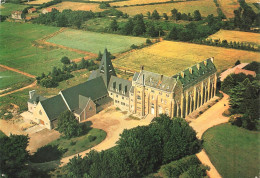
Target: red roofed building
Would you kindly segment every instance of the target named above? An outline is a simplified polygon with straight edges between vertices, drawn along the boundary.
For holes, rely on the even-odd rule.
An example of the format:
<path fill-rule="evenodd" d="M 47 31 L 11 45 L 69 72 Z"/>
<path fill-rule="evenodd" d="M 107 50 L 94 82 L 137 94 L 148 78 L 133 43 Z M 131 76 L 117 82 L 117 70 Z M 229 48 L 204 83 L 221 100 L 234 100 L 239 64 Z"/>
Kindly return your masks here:
<path fill-rule="evenodd" d="M 50 8 L 43 9 L 42 12 L 44 14 L 51 12 L 52 12 L 53 9 L 57 9 L 54 7 L 48 7 Z"/>
<path fill-rule="evenodd" d="M 28 8 L 28 13 L 32 13 L 37 11 L 36 8 L 30 8 L 29 10 Z"/>

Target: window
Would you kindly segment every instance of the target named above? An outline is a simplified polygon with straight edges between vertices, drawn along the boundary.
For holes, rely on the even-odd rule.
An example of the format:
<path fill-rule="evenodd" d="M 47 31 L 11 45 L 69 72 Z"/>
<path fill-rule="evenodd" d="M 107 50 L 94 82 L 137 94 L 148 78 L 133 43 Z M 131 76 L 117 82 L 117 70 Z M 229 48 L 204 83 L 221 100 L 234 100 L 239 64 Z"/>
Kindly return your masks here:
<path fill-rule="evenodd" d="M 152 100 L 154 100 L 154 96 L 152 94 Z"/>
<path fill-rule="evenodd" d="M 118 98 L 118 95 L 115 96 Z"/>
<path fill-rule="evenodd" d="M 139 93 L 140 93 L 140 91 L 136 92 Z"/>
<path fill-rule="evenodd" d="M 133 108 L 133 105 L 131 105 L 131 108 Z"/>
<path fill-rule="evenodd" d="M 133 99 L 130 100 L 133 101 Z"/>
<path fill-rule="evenodd" d="M 166 97 L 169 97 L 169 94 L 166 94 Z"/>
<path fill-rule="evenodd" d="M 163 103 L 163 99 L 161 99 L 161 103 Z"/>
<path fill-rule="evenodd" d="M 154 93 L 154 90 L 151 90 L 152 93 Z"/>
<path fill-rule="evenodd" d="M 162 92 L 159 92 L 160 95 L 162 95 Z"/>
<path fill-rule="evenodd" d="M 137 99 L 141 100 L 140 99 L 142 98 L 138 95 L 137 94 Z"/>
<path fill-rule="evenodd" d="M 123 95 L 122 98 L 123 99 L 124 99 Z"/>
<path fill-rule="evenodd" d="M 39 112 L 40 115 L 42 115 L 41 109 Z"/>
<path fill-rule="evenodd" d="M 121 105 L 125 106 L 125 103 L 123 102 L 121 102 Z"/>
<path fill-rule="evenodd" d="M 91 105 L 89 108 L 89 111 L 93 110 L 92 109 Z"/>

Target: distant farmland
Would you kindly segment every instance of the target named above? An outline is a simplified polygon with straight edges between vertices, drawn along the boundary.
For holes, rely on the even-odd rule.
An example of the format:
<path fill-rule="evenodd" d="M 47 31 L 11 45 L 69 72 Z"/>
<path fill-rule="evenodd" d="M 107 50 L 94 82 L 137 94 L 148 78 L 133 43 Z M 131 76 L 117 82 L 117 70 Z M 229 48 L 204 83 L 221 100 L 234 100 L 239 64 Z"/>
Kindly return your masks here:
<path fill-rule="evenodd" d="M 217 2 L 219 3 L 220 7 L 225 15 L 226 15 L 227 18 L 233 18 L 234 16 L 234 10 L 238 9 L 240 6 L 237 0 L 218 0 Z"/>
<path fill-rule="evenodd" d="M 64 1 L 66 2 L 62 2 L 52 6 L 50 7 L 54 7 L 56 8 L 60 11 L 62 11 L 66 9 L 70 9 L 74 11 L 75 10 L 90 11 L 90 10 L 94 12 L 100 12 L 104 10 L 99 8 L 99 4 L 97 3 L 86 3 L 76 2 Z"/>
<path fill-rule="evenodd" d="M 14 4 L 10 3 L 4 3 L 6 4 L 1 4 L 0 7 L 0 15 L 2 15 L 6 16 L 11 15 L 11 14 L 13 11 L 22 10 L 27 7 L 29 6 L 27 5 Z"/>
<path fill-rule="evenodd" d="M 206 17 L 207 16 L 211 14 L 212 14 L 215 16 L 217 16 L 217 12 L 216 7 L 213 1 L 214 0 L 199 0 L 197 1 L 189 1 L 173 3 L 160 4 L 152 5 L 139 6 L 123 7 L 117 8 L 118 10 L 123 11 L 123 12 L 133 16 L 134 15 L 142 13 L 144 16 L 148 11 L 152 12 L 156 9 L 160 14 L 161 15 L 163 14 L 161 13 L 166 13 L 169 15 L 171 15 L 171 10 L 175 8 L 180 12 L 189 14 L 190 12 L 192 15 L 195 10 L 199 10 L 202 16 Z"/>
<path fill-rule="evenodd" d="M 130 5 L 143 4 L 156 3 L 161 2 L 159 3 L 164 2 L 168 2 L 172 0 L 129 0 L 127 1 L 121 1 L 110 3 L 111 6 L 119 6 Z M 173 0 L 176 1 L 187 1 L 185 0 Z"/>
<path fill-rule="evenodd" d="M 214 57 L 216 66 L 219 72 L 234 65 L 234 64 L 238 59 L 242 62 L 248 62 L 260 59 L 260 53 L 254 52 L 216 47 L 201 45 L 179 42 L 163 41 L 148 47 L 133 52 L 118 58 L 113 62 L 116 66 L 128 68 L 132 70 L 139 71 L 141 65 L 144 65 L 145 70 L 147 70 L 166 75 L 171 76 L 189 67 L 210 57 Z"/>
<path fill-rule="evenodd" d="M 210 36 L 207 38 L 216 39 L 225 40 L 229 41 L 244 42 L 253 44 L 260 45 L 260 34 L 258 33 L 243 32 L 239 31 L 223 30 L 221 30 L 217 32 L 217 33 Z"/>
<path fill-rule="evenodd" d="M 100 33 L 91 32 L 87 31 L 74 30 L 70 29 L 63 32 L 47 40 L 49 42 L 56 44 L 61 45 L 72 48 L 86 51 L 97 54 L 99 51 L 103 52 L 103 51 L 107 46 L 108 51 L 112 53 L 117 53 L 130 49 L 131 44 L 139 45 L 146 42 L 146 38 L 134 37 L 125 36 L 119 35 Z"/>

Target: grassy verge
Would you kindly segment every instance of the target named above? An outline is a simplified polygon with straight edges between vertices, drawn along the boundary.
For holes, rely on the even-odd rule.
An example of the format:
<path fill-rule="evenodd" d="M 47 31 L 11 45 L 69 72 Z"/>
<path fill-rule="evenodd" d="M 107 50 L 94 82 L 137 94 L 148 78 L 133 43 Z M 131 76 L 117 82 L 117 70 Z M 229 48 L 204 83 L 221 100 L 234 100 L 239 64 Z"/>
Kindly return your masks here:
<path fill-rule="evenodd" d="M 254 177 L 258 176 L 259 172 L 259 166 L 260 162 L 259 157 L 260 143 L 259 136 L 259 132 L 255 132 L 236 127 L 229 124 L 221 124 L 223 125 L 216 126 L 206 131 L 203 136 L 204 143 L 203 145 L 209 157 L 213 164 L 219 172 L 223 177 Z"/>

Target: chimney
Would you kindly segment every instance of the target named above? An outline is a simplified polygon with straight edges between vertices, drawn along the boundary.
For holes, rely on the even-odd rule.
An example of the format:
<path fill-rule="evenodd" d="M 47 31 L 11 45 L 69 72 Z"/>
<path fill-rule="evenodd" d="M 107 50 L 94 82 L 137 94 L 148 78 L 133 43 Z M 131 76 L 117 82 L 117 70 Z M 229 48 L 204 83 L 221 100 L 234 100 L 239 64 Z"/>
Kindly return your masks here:
<path fill-rule="evenodd" d="M 163 78 L 163 75 L 161 75 L 161 82 Z"/>
<path fill-rule="evenodd" d="M 29 97 L 31 100 L 34 94 L 35 94 L 35 90 L 31 90 L 33 91 L 29 91 Z"/>
<path fill-rule="evenodd" d="M 200 69 L 200 64 L 199 63 L 196 65 L 198 70 Z"/>
<path fill-rule="evenodd" d="M 142 78 L 142 84 L 144 87 L 145 83 L 145 75 L 143 73 Z"/>
<path fill-rule="evenodd" d="M 210 59 L 212 62 L 213 64 L 214 62 L 214 57 L 211 57 Z"/>
<path fill-rule="evenodd" d="M 181 77 L 184 78 L 184 72 L 182 70 L 181 75 Z"/>
<path fill-rule="evenodd" d="M 189 68 L 189 71 L 191 75 L 192 73 L 192 68 Z"/>
<path fill-rule="evenodd" d="M 141 71 L 144 70 L 144 65 L 141 66 Z"/>
<path fill-rule="evenodd" d="M 207 66 L 207 60 L 205 60 L 204 63 L 205 66 Z"/>

